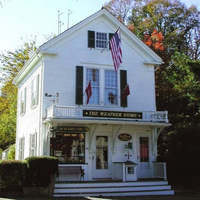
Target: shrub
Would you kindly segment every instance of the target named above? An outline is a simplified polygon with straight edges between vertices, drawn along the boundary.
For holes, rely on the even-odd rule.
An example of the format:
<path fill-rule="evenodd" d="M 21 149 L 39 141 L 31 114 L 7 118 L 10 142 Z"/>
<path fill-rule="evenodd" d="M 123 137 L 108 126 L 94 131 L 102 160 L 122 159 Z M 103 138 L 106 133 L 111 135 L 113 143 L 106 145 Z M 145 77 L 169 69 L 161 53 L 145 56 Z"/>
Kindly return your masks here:
<path fill-rule="evenodd" d="M 2 159 L 2 155 L 3 151 L 0 147 L 0 161 Z"/>
<path fill-rule="evenodd" d="M 13 160 L 4 160 L 0 162 L 0 171 L 1 179 L 4 184 L 5 188 L 12 189 L 17 189 L 22 188 L 25 180 L 26 172 L 27 167 L 26 162 L 19 161 Z"/>
<path fill-rule="evenodd" d="M 15 144 L 11 145 L 9 148 L 8 154 L 7 157 L 8 155 L 8 160 L 14 160 L 15 158 Z"/>
<path fill-rule="evenodd" d="M 28 186 L 39 187 L 48 186 L 48 185 L 50 181 L 50 177 L 56 173 L 57 173 L 58 167 L 58 162 L 57 158 L 53 157 L 42 156 L 40 157 L 30 157 L 26 159 L 27 163 L 27 172 L 26 185 Z"/>
<path fill-rule="evenodd" d="M 168 171 L 169 179 L 175 183 L 177 182 L 178 183 L 182 184 L 186 187 L 194 187 L 199 185 L 200 183 L 200 133 L 200 126 L 192 126 L 188 128 L 180 130 L 178 133 L 173 136 L 173 139 L 170 146 L 169 145 L 168 162 Z"/>

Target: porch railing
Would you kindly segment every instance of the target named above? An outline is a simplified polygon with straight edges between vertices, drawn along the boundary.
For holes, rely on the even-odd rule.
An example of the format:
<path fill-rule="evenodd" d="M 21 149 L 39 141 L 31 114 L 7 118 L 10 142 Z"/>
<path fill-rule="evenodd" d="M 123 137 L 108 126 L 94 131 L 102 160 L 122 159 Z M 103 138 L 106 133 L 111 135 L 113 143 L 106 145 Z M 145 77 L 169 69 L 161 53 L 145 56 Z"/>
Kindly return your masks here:
<path fill-rule="evenodd" d="M 77 119 L 83 118 L 83 110 L 87 110 L 88 108 L 86 109 L 77 107 L 73 107 L 56 105 L 52 105 L 51 107 L 47 108 L 47 113 L 46 115 L 47 119 L 52 118 L 68 119 L 72 118 Z M 157 122 L 168 123 L 168 112 L 166 111 L 140 111 L 142 118 L 134 118 L 135 121 L 154 122 Z M 110 109 L 108 110 L 103 108 L 101 111 L 106 111 L 125 112 L 135 112 L 131 110 L 114 109 L 112 110 Z M 124 121 L 129 121 L 134 119 L 127 118 L 123 118 Z M 84 119 L 89 119 L 92 117 L 84 116 Z M 105 117 L 101 117 L 101 119 L 108 119 Z M 95 109 L 91 109 L 94 110 L 95 112 Z M 100 110 L 99 108 L 98 111 Z M 97 116 L 96 119 L 98 118 Z"/>
<path fill-rule="evenodd" d="M 160 178 L 166 180 L 167 180 L 167 174 L 166 163 L 164 162 L 155 162 L 153 163 L 154 173 L 154 178 Z"/>

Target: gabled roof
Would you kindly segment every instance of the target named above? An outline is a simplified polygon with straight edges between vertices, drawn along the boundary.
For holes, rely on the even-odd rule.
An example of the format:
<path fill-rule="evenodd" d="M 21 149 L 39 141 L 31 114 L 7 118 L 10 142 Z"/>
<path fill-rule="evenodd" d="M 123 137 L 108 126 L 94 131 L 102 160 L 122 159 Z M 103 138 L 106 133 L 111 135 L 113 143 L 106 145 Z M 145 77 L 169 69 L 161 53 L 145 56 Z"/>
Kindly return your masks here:
<path fill-rule="evenodd" d="M 137 45 L 139 47 L 155 61 L 151 63 L 152 64 L 157 64 L 159 65 L 163 63 L 161 58 L 152 50 L 145 44 L 132 32 L 122 23 L 111 14 L 106 8 L 102 8 L 102 9 L 78 23 L 69 29 L 68 29 L 56 37 L 45 43 L 37 50 L 45 52 L 45 50 L 55 43 L 56 43 L 66 37 L 73 32 L 77 31 L 81 28 L 85 26 L 89 23 L 101 16 L 106 16 L 112 23 L 116 25 L 116 31 L 118 27 L 120 27 L 122 33 L 122 31 L 132 39 Z M 148 63 L 150 64 L 150 61 L 146 61 L 147 65 Z"/>
<path fill-rule="evenodd" d="M 151 59 L 144 62 L 145 64 L 158 65 L 162 64 L 163 62 L 161 58 L 152 50 L 145 44 L 133 33 L 123 24 L 110 13 L 107 9 L 103 8 L 102 9 L 73 26 L 54 38 L 48 41 L 39 47 L 33 55 L 14 79 L 14 84 L 18 84 L 22 78 L 22 77 L 19 76 L 26 74 L 30 69 L 32 65 L 38 61 L 39 61 L 40 57 L 45 54 L 57 55 L 57 52 L 49 50 L 55 44 L 72 34 L 78 31 L 82 28 L 96 19 L 102 16 L 106 17 L 116 28 L 120 27 L 121 31 L 135 43 L 139 49 L 141 49 L 144 54 L 148 55 Z"/>

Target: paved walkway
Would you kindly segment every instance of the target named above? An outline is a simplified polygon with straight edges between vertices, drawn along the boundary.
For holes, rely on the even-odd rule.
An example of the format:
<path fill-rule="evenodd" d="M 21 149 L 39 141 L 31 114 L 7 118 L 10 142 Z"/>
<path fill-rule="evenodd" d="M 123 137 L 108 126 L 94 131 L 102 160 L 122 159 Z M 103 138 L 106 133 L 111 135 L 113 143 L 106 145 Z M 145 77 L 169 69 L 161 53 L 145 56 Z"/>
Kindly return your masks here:
<path fill-rule="evenodd" d="M 0 200 L 36 200 L 200 200 L 200 191 L 196 191 L 196 190 L 194 191 L 186 191 L 176 192 L 176 194 L 171 196 L 150 196 L 126 197 L 89 197 L 71 198 L 12 198 L 14 197 L 6 198 L 2 198 L 0 194 Z"/>

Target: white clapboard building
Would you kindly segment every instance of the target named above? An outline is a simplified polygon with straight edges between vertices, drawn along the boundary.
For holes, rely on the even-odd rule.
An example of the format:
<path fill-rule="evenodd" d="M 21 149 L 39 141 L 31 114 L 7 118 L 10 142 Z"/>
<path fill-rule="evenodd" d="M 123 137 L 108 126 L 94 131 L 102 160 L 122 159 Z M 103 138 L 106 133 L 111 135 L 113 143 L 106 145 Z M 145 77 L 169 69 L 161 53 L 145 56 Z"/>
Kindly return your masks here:
<path fill-rule="evenodd" d="M 157 111 L 155 97 L 155 69 L 162 64 L 162 59 L 157 55 L 111 14 L 104 8 L 39 47 L 15 78 L 14 82 L 18 87 L 18 101 L 16 147 L 16 159 L 22 160 L 31 156 L 56 156 L 59 161 L 60 174 L 56 180 L 60 182 L 55 185 L 55 196 L 85 195 L 90 193 L 94 195 L 123 195 L 174 194 L 167 182 L 165 163 L 156 162 L 157 156 L 157 140 L 162 130 L 169 125 L 167 111 Z M 120 30 L 121 46 L 123 56 L 119 69 L 115 71 L 109 43 L 116 30 Z M 63 181 L 81 181 L 79 184 L 71 187 L 82 188 L 66 192 L 70 185 L 61 185 Z M 100 188 L 95 188 L 87 183 L 94 184 Z M 125 91 L 126 86 L 129 86 L 129 92 Z M 90 85 L 92 93 L 89 99 L 90 88 Z M 85 171 L 81 175 L 80 169 Z M 124 191 L 123 184 L 127 184 Z"/>

